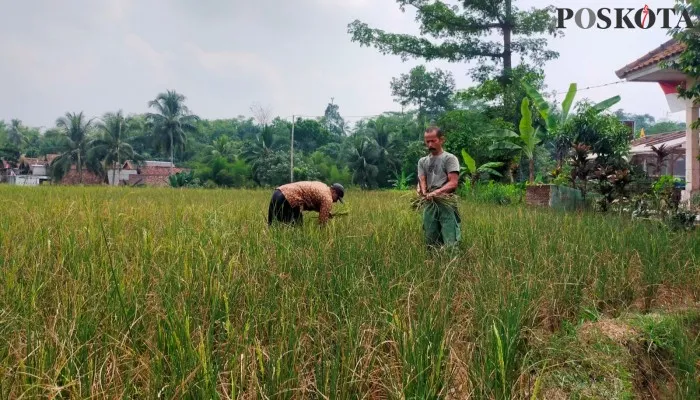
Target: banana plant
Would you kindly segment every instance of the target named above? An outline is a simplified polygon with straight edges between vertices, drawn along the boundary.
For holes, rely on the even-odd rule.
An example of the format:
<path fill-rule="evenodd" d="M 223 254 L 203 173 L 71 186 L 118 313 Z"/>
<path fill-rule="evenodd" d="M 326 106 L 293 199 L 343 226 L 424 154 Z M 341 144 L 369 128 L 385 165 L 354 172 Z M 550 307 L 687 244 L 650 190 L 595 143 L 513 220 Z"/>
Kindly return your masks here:
<path fill-rule="evenodd" d="M 551 112 L 549 104 L 537 90 L 526 82 L 522 82 L 523 86 L 528 96 L 532 98 L 535 106 L 545 122 L 548 132 L 553 133 L 567 121 L 570 113 L 577 90 L 577 83 L 571 83 L 562 105 L 562 111 L 558 119 Z M 597 113 L 604 111 L 617 103 L 622 99 L 617 95 L 602 101 L 594 105 L 593 108 Z"/>
<path fill-rule="evenodd" d="M 559 134 L 561 128 L 568 120 L 577 90 L 577 83 L 571 83 L 562 105 L 561 113 L 557 119 L 553 114 L 549 104 L 537 90 L 526 82 L 522 82 L 523 86 L 527 94 L 533 101 L 535 106 L 545 122 L 545 126 L 548 134 L 554 137 L 555 144 L 559 166 L 561 166 L 561 160 L 565 152 L 569 150 L 572 145 L 569 139 Z M 599 102 L 592 107 L 595 113 L 599 113 L 608 109 L 617 103 L 622 99 L 618 95 Z"/>
<path fill-rule="evenodd" d="M 469 176 L 472 189 L 476 184 L 482 174 L 486 173 L 500 177 L 503 175 L 494 169 L 503 166 L 503 162 L 487 162 L 477 167 L 476 161 L 462 148 L 461 154 L 463 159 L 464 165 L 461 169 L 461 176 Z"/>
<path fill-rule="evenodd" d="M 521 118 L 519 126 L 519 134 L 507 129 L 498 131 L 491 135 L 497 140 L 490 148 L 490 150 L 510 150 L 522 152 L 529 159 L 529 182 L 534 184 L 535 160 L 535 149 L 541 142 L 539 128 L 535 129 L 533 126 L 532 116 L 529 99 L 526 96 L 521 103 Z"/>

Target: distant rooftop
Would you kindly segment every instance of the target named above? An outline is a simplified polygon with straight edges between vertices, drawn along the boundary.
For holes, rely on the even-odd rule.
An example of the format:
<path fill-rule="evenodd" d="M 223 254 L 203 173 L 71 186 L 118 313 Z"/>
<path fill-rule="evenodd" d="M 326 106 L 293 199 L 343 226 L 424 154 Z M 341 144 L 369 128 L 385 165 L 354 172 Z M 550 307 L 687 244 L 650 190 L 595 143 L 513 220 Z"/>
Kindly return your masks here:
<path fill-rule="evenodd" d="M 163 167 L 168 168 L 172 166 L 174 167 L 174 166 L 171 162 L 159 161 L 145 161 L 144 164 L 147 167 Z"/>
<path fill-rule="evenodd" d="M 654 146 L 658 144 L 665 143 L 677 139 L 686 137 L 686 131 L 673 131 L 675 132 L 670 132 L 648 135 L 643 138 L 638 138 L 632 141 L 631 144 L 633 146 L 638 146 L 642 145 L 647 146 Z"/>

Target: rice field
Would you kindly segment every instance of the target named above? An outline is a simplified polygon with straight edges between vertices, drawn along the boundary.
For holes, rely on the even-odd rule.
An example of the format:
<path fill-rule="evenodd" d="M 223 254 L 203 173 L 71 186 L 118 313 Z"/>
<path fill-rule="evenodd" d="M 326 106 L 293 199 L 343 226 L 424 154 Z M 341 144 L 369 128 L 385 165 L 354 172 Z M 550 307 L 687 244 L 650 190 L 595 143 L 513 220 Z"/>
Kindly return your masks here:
<path fill-rule="evenodd" d="M 461 201 L 462 241 L 457 254 L 427 253 L 423 241 L 420 213 L 411 209 L 412 192 L 347 192 L 345 205 L 336 204 L 335 210 L 349 212 L 320 229 L 313 213 L 306 214 L 303 228 L 266 227 L 270 191 L 195 190 L 0 186 L 3 210 L 0 214 L 0 398 L 357 399 L 422 399 L 455 398 L 494 399 L 539 398 L 551 388 L 572 397 L 573 386 L 553 370 L 580 355 L 564 337 L 584 325 L 635 313 L 642 316 L 679 310 L 700 310 L 700 233 L 676 233 L 658 225 L 593 214 L 567 214 L 518 206 L 492 206 Z M 686 369 L 670 370 L 677 388 L 696 394 L 699 376 L 692 357 Z M 697 337 L 690 336 L 685 353 L 700 355 Z M 639 394 L 638 389 L 622 387 L 618 393 Z"/>

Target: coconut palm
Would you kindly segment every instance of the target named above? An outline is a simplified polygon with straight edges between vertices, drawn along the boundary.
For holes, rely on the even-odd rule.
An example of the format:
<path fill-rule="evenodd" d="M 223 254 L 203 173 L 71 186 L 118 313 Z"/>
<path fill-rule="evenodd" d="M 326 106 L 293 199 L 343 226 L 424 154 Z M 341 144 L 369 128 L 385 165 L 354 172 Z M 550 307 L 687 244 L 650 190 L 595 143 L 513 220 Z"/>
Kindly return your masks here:
<path fill-rule="evenodd" d="M 235 143 L 230 140 L 227 136 L 221 136 L 215 140 L 211 146 L 211 154 L 216 157 L 217 156 L 221 156 L 230 159 L 235 155 Z"/>
<path fill-rule="evenodd" d="M 174 153 L 176 148 L 183 150 L 187 141 L 186 134 L 196 131 L 196 123 L 200 118 L 190 113 L 189 109 L 184 104 L 185 96 L 173 91 L 168 90 L 167 92 L 159 94 L 156 99 L 148 103 L 149 107 L 153 108 L 158 112 L 146 114 L 147 119 L 149 126 L 152 130 L 153 137 L 158 148 L 170 153 L 170 159 L 171 163 L 170 170 L 171 175 L 174 162 Z"/>
<path fill-rule="evenodd" d="M 136 153 L 128 141 L 132 129 L 131 118 L 125 118 L 121 110 L 116 113 L 108 113 L 103 116 L 103 121 L 97 125 L 100 132 L 100 136 L 91 142 L 90 157 L 101 160 L 106 169 L 112 168 L 112 181 L 117 183 L 116 175 L 121 176 L 122 165 L 124 161 L 131 160 L 137 163 L 142 161 L 140 156 Z"/>
<path fill-rule="evenodd" d="M 26 138 L 24 134 L 24 128 L 21 121 L 17 119 L 13 119 L 7 131 L 7 142 L 11 145 L 17 148 L 21 148 L 22 145 L 26 143 Z"/>
<path fill-rule="evenodd" d="M 269 127 L 265 127 L 260 134 L 256 135 L 256 141 L 246 141 L 246 147 L 242 153 L 243 160 L 250 165 L 254 181 L 260 184 L 259 174 L 268 164 L 271 157 L 279 147 L 273 131 Z"/>
<path fill-rule="evenodd" d="M 363 188 L 370 188 L 376 185 L 376 180 L 379 170 L 377 165 L 380 159 L 381 150 L 374 139 L 364 136 L 357 138 L 350 151 L 349 165 L 353 173 L 353 181 L 358 184 Z"/>
<path fill-rule="evenodd" d="M 89 161 L 87 157 L 89 148 L 91 141 L 89 136 L 93 126 L 93 119 L 88 120 L 81 111 L 80 113 L 67 113 L 56 121 L 57 128 L 64 139 L 64 150 L 57 158 L 52 161 L 51 166 L 52 176 L 59 181 L 71 168 L 74 163 L 78 171 L 80 185 L 83 181 L 83 168 L 87 166 L 91 172 L 100 173 L 98 165 Z"/>

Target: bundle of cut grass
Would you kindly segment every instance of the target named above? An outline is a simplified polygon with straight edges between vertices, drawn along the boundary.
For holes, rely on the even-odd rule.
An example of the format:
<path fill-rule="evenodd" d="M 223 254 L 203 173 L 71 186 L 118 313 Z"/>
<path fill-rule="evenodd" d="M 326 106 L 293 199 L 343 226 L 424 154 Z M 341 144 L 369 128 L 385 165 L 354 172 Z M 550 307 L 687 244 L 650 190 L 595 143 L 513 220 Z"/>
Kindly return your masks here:
<path fill-rule="evenodd" d="M 349 215 L 349 211 L 343 211 L 339 212 L 332 212 L 331 215 L 332 218 Z M 313 215 L 312 218 L 318 218 L 318 215 Z"/>
<path fill-rule="evenodd" d="M 446 206 L 450 207 L 457 208 L 458 204 L 458 197 L 453 194 L 449 194 L 445 195 L 441 195 L 428 197 L 420 196 L 417 197 L 412 200 L 411 205 L 412 209 L 417 210 L 421 210 L 427 207 L 436 206 Z"/>

